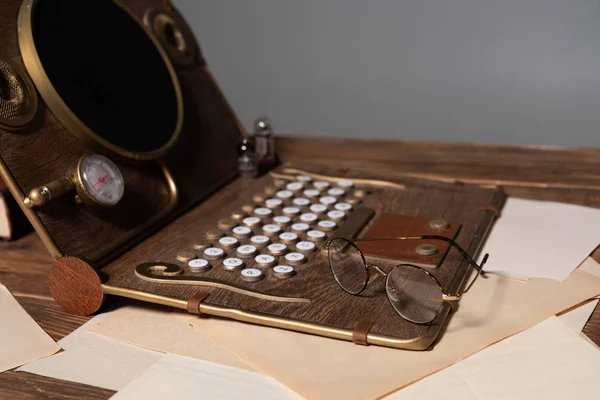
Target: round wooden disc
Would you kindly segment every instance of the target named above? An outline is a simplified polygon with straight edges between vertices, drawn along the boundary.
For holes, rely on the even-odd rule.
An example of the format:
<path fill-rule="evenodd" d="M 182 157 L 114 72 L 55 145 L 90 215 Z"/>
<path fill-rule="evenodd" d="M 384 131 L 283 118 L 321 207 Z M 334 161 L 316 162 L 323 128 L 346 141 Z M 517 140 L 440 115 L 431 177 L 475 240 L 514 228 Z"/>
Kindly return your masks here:
<path fill-rule="evenodd" d="M 70 256 L 64 256 L 55 260 L 54 266 L 51 269 L 49 275 L 49 284 L 51 295 L 60 306 L 70 313 L 78 315 L 90 315 L 99 310 L 104 301 L 104 295 L 102 289 L 100 277 L 94 268 L 84 261 L 76 257 Z"/>

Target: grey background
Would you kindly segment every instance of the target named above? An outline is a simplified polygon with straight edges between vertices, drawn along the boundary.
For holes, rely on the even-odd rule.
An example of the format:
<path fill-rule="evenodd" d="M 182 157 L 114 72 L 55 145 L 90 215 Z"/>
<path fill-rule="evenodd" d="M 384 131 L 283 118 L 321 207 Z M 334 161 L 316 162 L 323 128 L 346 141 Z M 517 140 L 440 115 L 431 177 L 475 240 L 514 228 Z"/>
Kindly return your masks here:
<path fill-rule="evenodd" d="M 223 0 L 219 1 L 173 0 L 188 21 L 200 43 L 210 68 L 241 121 L 248 129 L 257 115 L 268 114 L 277 132 L 307 136 L 336 136 L 489 143 L 561 145 L 600 148 L 600 1 L 586 0 L 364 0 Z"/>

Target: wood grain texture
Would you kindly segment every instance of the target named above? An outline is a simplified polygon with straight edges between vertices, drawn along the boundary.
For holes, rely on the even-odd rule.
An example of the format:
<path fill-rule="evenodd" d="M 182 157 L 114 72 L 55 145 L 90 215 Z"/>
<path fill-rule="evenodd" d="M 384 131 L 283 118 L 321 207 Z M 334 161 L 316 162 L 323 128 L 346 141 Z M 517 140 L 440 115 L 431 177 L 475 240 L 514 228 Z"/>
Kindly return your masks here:
<path fill-rule="evenodd" d="M 237 143 L 242 139 L 242 131 L 230 108 L 203 62 L 200 58 L 193 66 L 175 68 L 183 93 L 185 119 L 179 141 L 164 161 L 173 175 L 179 190 L 179 203 L 171 218 L 212 193 L 231 179 L 237 171 Z M 129 238 L 138 227 L 164 210 L 169 201 L 167 185 L 160 168 L 152 162 L 141 165 L 130 165 L 116 161 L 123 173 L 126 184 L 126 191 L 123 199 L 117 206 L 107 209 L 80 206 L 74 203 L 73 196 L 61 197 L 35 211 L 64 255 L 87 256 L 92 261 L 109 260 L 105 253 L 119 246 L 126 240 L 124 251 L 136 242 Z M 27 193 L 32 189 L 60 177 L 75 166 L 79 158 L 92 152 L 63 126 L 41 100 L 38 120 L 26 132 L 15 134 L 0 130 L 0 155 L 22 192 Z M 13 60 L 18 66 L 23 66 L 18 47 L 16 22 L 21 0 L 0 0 L 0 57 Z M 140 22 L 148 9 L 163 8 L 162 0 L 124 0 L 122 2 Z M 139 241 L 160 227 L 159 223 L 135 236 Z M 184 25 L 183 19 L 175 10 L 165 11 Z"/>
<path fill-rule="evenodd" d="M 64 256 L 55 260 L 54 264 L 48 276 L 50 291 L 52 296 L 59 305 L 67 311 L 72 314 L 85 316 L 90 315 L 98 311 L 104 302 L 105 298 L 102 288 L 102 283 L 100 273 L 96 271 L 93 267 L 83 260 L 79 258 L 71 256 Z"/>

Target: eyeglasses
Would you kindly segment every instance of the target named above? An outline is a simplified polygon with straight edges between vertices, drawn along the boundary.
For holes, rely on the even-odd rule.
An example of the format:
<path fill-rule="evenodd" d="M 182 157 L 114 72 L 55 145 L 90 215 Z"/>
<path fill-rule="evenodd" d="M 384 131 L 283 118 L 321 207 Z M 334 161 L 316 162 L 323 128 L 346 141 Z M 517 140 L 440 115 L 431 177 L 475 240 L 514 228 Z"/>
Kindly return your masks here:
<path fill-rule="evenodd" d="M 445 302 L 454 303 L 471 288 L 478 277 L 484 274 L 483 267 L 488 257 L 486 253 L 479 265 L 457 243 L 447 237 L 434 235 L 422 235 L 424 236 L 375 238 L 352 240 L 339 237 L 331 239 L 326 245 L 330 268 L 336 281 L 343 290 L 352 295 L 358 295 L 364 291 L 368 284 L 371 274 L 371 268 L 386 277 L 386 290 L 387 296 L 393 308 L 404 319 L 417 324 L 428 324 L 435 320 L 440 313 Z M 440 240 L 448 243 L 459 251 L 477 272 L 457 295 L 450 295 L 445 293 L 439 281 L 428 271 L 420 267 L 410 264 L 399 264 L 388 273 L 376 265 L 366 263 L 364 255 L 356 243 L 362 241 L 379 241 L 381 240 Z"/>

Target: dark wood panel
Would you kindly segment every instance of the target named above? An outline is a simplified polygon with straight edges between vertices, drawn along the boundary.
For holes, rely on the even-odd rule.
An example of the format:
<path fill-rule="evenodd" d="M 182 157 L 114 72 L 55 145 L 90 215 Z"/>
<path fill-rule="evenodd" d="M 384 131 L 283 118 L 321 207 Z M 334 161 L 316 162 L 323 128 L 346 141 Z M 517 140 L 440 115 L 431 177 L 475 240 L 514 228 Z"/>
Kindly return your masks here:
<path fill-rule="evenodd" d="M 104 400 L 109 398 L 116 392 L 95 387 L 41 376 L 23 372 L 8 371 L 0 374 L 0 398 L 14 400 L 49 399 L 98 400 Z"/>

